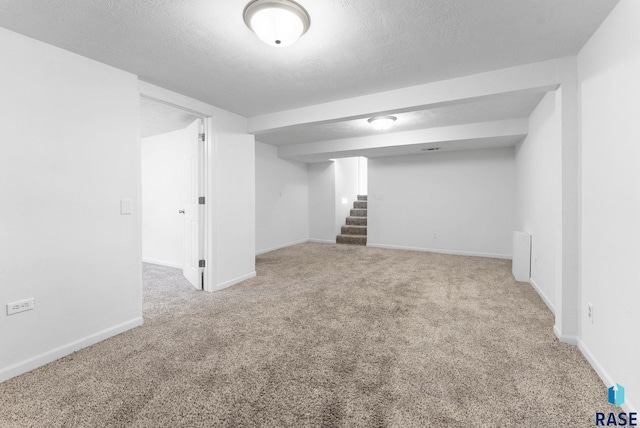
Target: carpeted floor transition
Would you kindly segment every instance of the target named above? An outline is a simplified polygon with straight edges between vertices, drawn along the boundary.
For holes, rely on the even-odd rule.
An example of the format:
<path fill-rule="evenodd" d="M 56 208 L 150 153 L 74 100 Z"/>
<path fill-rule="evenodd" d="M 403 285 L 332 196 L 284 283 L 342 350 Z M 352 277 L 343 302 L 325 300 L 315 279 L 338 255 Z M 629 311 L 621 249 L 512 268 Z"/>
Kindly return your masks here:
<path fill-rule="evenodd" d="M 144 325 L 85 349 L 0 385 L 0 426 L 5 427 L 190 427 L 208 426 L 251 427 L 361 426 L 368 427 L 593 426 L 595 411 L 612 411 L 606 400 L 606 388 L 576 348 L 558 342 L 552 333 L 553 317 L 530 285 L 513 281 L 510 261 L 505 260 L 349 246 L 307 243 L 257 256 L 257 277 L 213 294 L 195 291 L 182 278 L 179 270 L 152 265 L 144 265 Z"/>

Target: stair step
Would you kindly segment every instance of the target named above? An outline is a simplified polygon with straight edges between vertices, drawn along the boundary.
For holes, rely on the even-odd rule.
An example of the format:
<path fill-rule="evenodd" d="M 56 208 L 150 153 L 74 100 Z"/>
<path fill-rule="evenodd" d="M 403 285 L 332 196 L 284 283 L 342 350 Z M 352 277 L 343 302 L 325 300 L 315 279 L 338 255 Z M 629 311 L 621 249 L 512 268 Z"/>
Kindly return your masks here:
<path fill-rule="evenodd" d="M 366 236 L 367 234 L 367 226 L 355 225 L 349 225 L 345 226 L 341 226 L 341 234 L 346 235 L 357 235 L 362 236 L 362 235 Z"/>
<path fill-rule="evenodd" d="M 350 216 L 346 218 L 346 225 L 353 225 L 366 226 L 367 224 L 367 217 L 352 217 Z"/>
<path fill-rule="evenodd" d="M 367 217 L 367 209 L 351 209 L 350 212 L 350 216 L 359 217 Z"/>
<path fill-rule="evenodd" d="M 367 236 L 357 235 L 349 235 L 341 234 L 336 237 L 336 243 L 341 244 L 362 245 L 366 245 L 367 240 Z"/>
<path fill-rule="evenodd" d="M 362 201 L 367 201 L 367 195 L 357 195 L 357 200 Z"/>
<path fill-rule="evenodd" d="M 367 209 L 367 201 L 354 201 L 354 208 L 357 209 Z"/>

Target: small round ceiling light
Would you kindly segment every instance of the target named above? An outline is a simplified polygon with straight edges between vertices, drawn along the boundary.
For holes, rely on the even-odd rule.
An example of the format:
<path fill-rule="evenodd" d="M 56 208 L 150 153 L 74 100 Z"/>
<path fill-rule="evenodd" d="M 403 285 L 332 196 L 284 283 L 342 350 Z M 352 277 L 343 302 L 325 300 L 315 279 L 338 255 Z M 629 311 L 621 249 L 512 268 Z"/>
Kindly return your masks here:
<path fill-rule="evenodd" d="M 378 117 L 373 117 L 367 120 L 372 125 L 374 129 L 379 130 L 385 130 L 390 128 L 394 123 L 398 119 L 394 116 L 380 116 Z"/>
<path fill-rule="evenodd" d="M 308 29 L 310 25 L 310 19 L 308 14 L 304 8 L 293 1 L 287 0 L 254 0 L 245 7 L 243 15 L 246 25 L 263 41 L 269 45 L 279 47 L 283 47 L 291 45 L 299 39 Z"/>

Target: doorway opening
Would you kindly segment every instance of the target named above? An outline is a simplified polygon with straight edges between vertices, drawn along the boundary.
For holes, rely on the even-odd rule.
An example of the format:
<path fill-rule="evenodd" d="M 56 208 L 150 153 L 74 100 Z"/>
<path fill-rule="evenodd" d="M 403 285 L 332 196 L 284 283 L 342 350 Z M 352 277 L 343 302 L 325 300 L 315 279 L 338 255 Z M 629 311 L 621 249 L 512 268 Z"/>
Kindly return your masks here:
<path fill-rule="evenodd" d="M 367 245 L 367 221 L 368 161 L 366 157 L 351 157 L 351 158 L 334 159 L 335 169 L 335 191 L 336 199 L 335 204 L 336 210 L 335 215 L 336 243 L 359 245 Z"/>
<path fill-rule="evenodd" d="M 206 181 L 205 148 L 208 119 L 199 113 L 141 95 L 141 135 L 140 148 L 141 170 L 141 198 L 142 260 L 147 263 L 181 270 L 186 281 L 197 290 L 205 290 L 205 253 L 206 203 L 204 189 Z"/>

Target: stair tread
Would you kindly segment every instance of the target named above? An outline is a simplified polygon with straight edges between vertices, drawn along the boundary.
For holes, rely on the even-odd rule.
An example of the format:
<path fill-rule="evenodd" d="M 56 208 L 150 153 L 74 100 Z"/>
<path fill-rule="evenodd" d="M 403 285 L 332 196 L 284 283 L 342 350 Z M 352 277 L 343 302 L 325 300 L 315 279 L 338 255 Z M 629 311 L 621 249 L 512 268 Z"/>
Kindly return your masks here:
<path fill-rule="evenodd" d="M 336 236 L 336 244 L 343 244 L 362 245 L 366 245 L 367 241 L 367 235 L 358 235 L 346 234 L 342 233 Z"/>
<path fill-rule="evenodd" d="M 353 217 L 351 216 L 346 218 L 346 225 L 349 226 L 367 226 L 368 222 L 368 217 Z"/>
<path fill-rule="evenodd" d="M 365 225 L 352 225 L 346 224 L 348 225 L 343 225 L 341 228 L 341 234 L 347 235 L 351 235 L 366 236 L 367 234 L 367 226 Z"/>

